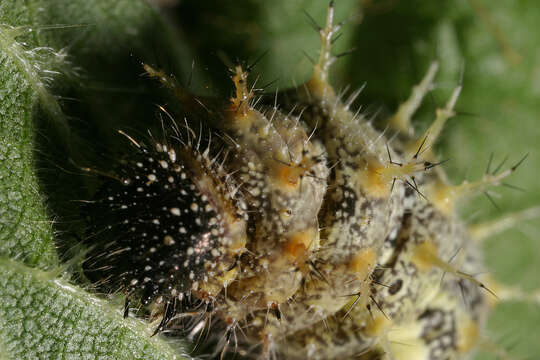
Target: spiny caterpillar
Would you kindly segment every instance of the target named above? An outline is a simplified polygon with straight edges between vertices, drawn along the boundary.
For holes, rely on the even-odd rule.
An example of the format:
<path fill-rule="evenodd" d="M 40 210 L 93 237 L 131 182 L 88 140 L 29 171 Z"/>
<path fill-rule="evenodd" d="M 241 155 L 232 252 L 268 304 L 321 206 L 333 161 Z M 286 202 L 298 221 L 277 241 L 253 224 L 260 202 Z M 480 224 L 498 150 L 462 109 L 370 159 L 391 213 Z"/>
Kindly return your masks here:
<path fill-rule="evenodd" d="M 260 359 L 463 359 L 483 340 L 481 334 L 487 314 L 490 289 L 473 276 L 483 271 L 481 255 L 471 231 L 458 219 L 455 206 L 459 199 L 501 184 L 523 161 L 525 157 L 503 172 L 489 169 L 480 181 L 451 185 L 432 149 L 446 120 L 452 117 L 462 86 L 457 87 L 444 107 L 437 110 L 434 122 L 422 136 L 414 136 L 410 121 L 425 94 L 431 90 L 437 70 L 436 62 L 387 124 L 398 134 L 391 142 L 352 106 L 360 91 L 355 91 L 346 99 L 329 84 L 329 69 L 336 59 L 330 48 L 340 26 L 333 23 L 333 4 L 329 5 L 326 26 L 320 29 L 321 53 L 310 80 L 292 91 L 277 95 L 270 103 L 256 95 L 248 80 L 249 69 L 237 64 L 231 71 L 235 90 L 228 102 L 206 101 L 188 93 L 162 72 L 145 65 L 147 73 L 172 89 L 191 115 L 179 122 L 162 109 L 171 126 L 164 126 L 162 138 L 142 140 L 121 132 L 133 146 L 135 152 L 111 172 L 101 172 L 109 179 L 86 209 L 93 235 L 84 240 L 91 249 L 84 267 L 89 278 L 112 290 L 123 292 L 126 297 L 124 315 L 128 317 L 132 303 L 150 310 L 149 318 L 157 321 L 154 333 L 181 329 L 191 339 L 205 339 L 218 344 L 217 356 L 224 357 L 230 350 Z"/>

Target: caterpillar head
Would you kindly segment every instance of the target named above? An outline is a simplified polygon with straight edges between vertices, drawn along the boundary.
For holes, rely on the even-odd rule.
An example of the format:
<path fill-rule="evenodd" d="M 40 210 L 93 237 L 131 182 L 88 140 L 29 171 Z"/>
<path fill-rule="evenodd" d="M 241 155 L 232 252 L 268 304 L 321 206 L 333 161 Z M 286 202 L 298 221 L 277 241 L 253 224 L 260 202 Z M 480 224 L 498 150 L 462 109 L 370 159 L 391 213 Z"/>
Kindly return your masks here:
<path fill-rule="evenodd" d="M 204 292 L 210 295 L 231 281 L 235 274 L 233 267 L 236 256 L 240 254 L 245 244 L 245 220 L 243 200 L 236 196 L 234 183 L 210 157 L 211 146 L 208 140 L 204 151 L 200 151 L 201 138 L 195 144 L 189 127 L 182 140 L 178 126 L 173 126 L 177 141 L 162 141 L 150 140 L 152 145 L 148 146 L 123 133 L 133 145 L 134 152 L 122 161 L 114 175 L 108 175 L 107 179 L 95 198 L 84 209 L 91 225 L 88 241 L 91 245 L 91 253 L 85 265 L 89 277 L 106 285 L 106 289 L 121 290 L 146 305 L 156 300 L 168 299 L 191 291 Z M 94 279 L 95 274 L 99 274 L 99 279 Z"/>

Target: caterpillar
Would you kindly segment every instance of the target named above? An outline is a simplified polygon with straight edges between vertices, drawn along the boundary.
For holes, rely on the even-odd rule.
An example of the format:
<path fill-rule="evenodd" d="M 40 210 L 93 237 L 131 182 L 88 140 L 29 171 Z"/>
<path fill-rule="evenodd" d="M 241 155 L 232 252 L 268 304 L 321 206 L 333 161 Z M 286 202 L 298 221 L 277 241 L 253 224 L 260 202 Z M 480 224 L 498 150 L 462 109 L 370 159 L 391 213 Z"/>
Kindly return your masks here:
<path fill-rule="evenodd" d="M 397 135 L 393 140 L 374 128 L 352 105 L 361 91 L 354 91 L 348 98 L 338 95 L 329 82 L 329 70 L 335 59 L 330 46 L 340 26 L 333 23 L 333 4 L 329 5 L 326 27 L 321 28 L 321 53 L 309 82 L 267 101 L 255 93 L 248 77 L 250 68 L 237 64 L 231 70 L 235 91 L 230 99 L 214 103 L 186 92 L 160 71 L 146 65 L 147 73 L 172 89 L 193 118 L 178 120 L 162 109 L 167 123 L 162 135 L 141 140 L 121 131 L 135 153 L 106 175 L 107 181 L 87 210 L 93 234 L 85 240 L 93 249 L 85 266 L 90 278 L 126 295 L 125 316 L 129 315 L 132 302 L 147 306 L 158 321 L 154 334 L 178 328 L 193 339 L 211 331 L 220 357 L 232 350 L 259 358 L 310 359 L 432 359 L 465 358 L 481 341 L 480 330 L 485 325 L 491 288 L 473 276 L 483 270 L 481 255 L 471 233 L 459 219 L 454 208 L 459 198 L 498 185 L 524 162 L 525 156 L 503 171 L 489 168 L 482 180 L 456 185 L 450 184 L 432 149 L 446 120 L 452 116 L 462 87 L 457 86 L 445 106 L 437 110 L 434 122 L 423 135 L 414 136 L 410 121 L 420 102 L 433 85 L 438 66 L 434 62 L 411 95 L 387 121 Z"/>

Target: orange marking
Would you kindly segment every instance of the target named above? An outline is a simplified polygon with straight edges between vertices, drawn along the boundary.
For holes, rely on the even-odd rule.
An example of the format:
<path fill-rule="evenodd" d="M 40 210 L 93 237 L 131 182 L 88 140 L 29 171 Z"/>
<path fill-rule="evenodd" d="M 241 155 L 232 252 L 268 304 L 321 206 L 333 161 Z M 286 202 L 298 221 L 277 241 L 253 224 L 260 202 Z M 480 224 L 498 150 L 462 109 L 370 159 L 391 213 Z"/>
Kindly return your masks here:
<path fill-rule="evenodd" d="M 392 178 L 385 176 L 385 165 L 381 164 L 376 158 L 369 158 L 365 160 L 367 163 L 365 168 L 359 172 L 358 177 L 361 187 L 370 195 L 377 198 L 387 198 L 390 194 L 391 184 Z"/>
<path fill-rule="evenodd" d="M 236 112 L 240 112 L 245 116 L 250 109 L 250 105 L 249 102 L 253 96 L 252 92 L 248 88 L 247 81 L 248 73 L 243 70 L 241 66 L 236 66 L 235 73 L 232 78 L 235 88 L 235 95 L 230 99 L 233 108 Z"/>
<path fill-rule="evenodd" d="M 295 260 L 300 258 L 304 256 L 304 255 L 307 250 L 307 246 L 306 242 L 307 238 L 304 234 L 298 234 L 294 236 L 285 244 L 284 251 L 287 255 Z"/>
<path fill-rule="evenodd" d="M 443 262 L 439 259 L 437 254 L 438 250 L 435 244 L 427 240 L 426 242 L 419 244 L 414 251 L 413 256 L 411 260 L 417 267 L 420 271 L 428 271 L 434 266 L 441 267 L 444 271 L 446 266 L 441 266 Z"/>
<path fill-rule="evenodd" d="M 356 273 L 358 278 L 361 280 L 365 280 L 369 276 L 371 272 L 374 267 L 376 261 L 377 255 L 374 249 L 370 247 L 361 250 L 355 254 L 349 263 L 349 268 L 352 272 Z"/>
<path fill-rule="evenodd" d="M 459 329 L 458 342 L 458 350 L 463 353 L 466 353 L 473 349 L 477 343 L 479 339 L 480 334 L 479 333 L 479 328 L 477 323 L 470 318 L 464 325 L 464 326 Z"/>
<path fill-rule="evenodd" d="M 374 337 L 380 336 L 389 329 L 392 324 L 392 322 L 382 315 L 377 314 L 367 322 L 365 330 L 366 335 Z"/>
<path fill-rule="evenodd" d="M 300 263 L 309 255 L 309 251 L 314 247 L 317 240 L 317 232 L 313 233 L 312 228 L 304 231 L 298 232 L 291 236 L 285 244 L 283 248 L 283 252 L 289 260 L 296 263 Z"/>
<path fill-rule="evenodd" d="M 278 164 L 275 170 L 275 176 L 281 184 L 289 187 L 296 188 L 299 184 L 300 177 L 307 171 L 305 169 L 299 166 L 291 165 L 291 166 L 284 164 Z"/>

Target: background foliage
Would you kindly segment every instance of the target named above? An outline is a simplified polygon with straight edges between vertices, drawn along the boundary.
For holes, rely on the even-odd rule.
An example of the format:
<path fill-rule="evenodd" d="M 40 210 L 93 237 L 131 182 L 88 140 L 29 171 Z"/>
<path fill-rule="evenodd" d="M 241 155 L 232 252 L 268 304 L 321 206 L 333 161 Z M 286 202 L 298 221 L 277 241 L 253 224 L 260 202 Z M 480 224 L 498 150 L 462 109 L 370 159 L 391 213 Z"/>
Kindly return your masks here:
<path fill-rule="evenodd" d="M 173 7 L 163 6 L 164 17 L 157 14 L 156 7 L 141 0 L 2 0 L 0 8 L 0 358 L 82 358 L 84 353 L 89 358 L 172 358 L 181 352 L 181 344 L 159 337 L 149 338 L 148 327 L 136 319 L 123 320 L 118 303 L 97 299 L 77 271 L 81 249 L 77 246 L 82 224 L 75 200 L 88 198 L 97 185 L 73 169 L 96 162 L 122 145 L 113 130 L 128 127 L 138 132 L 155 125 L 155 103 L 166 104 L 168 95 L 158 85 L 141 76 L 143 61 L 174 74 L 181 83 L 189 84 L 194 91 L 215 96 L 229 96 L 229 78 L 220 55 L 252 61 L 268 50 L 254 71 L 262 76 L 259 82 L 283 89 L 306 79 L 310 73 L 309 57 L 317 58 L 318 39 L 303 11 L 323 24 L 327 2 L 302 0 L 181 2 Z M 356 52 L 340 60 L 332 80 L 338 88 L 349 84 L 354 88 L 366 81 L 368 86 L 359 100 L 372 114 L 379 110 L 381 119 L 409 94 L 412 85 L 420 79 L 429 62 L 437 58 L 442 64 L 436 89 L 422 107 L 418 127 L 423 128 L 463 74 L 464 90 L 458 104 L 459 116 L 450 121 L 438 151 L 452 160 L 445 166 L 454 181 L 478 177 L 483 173 L 491 151 L 499 161 L 507 154 L 513 161 L 530 151 L 528 162 L 508 181 L 527 190 L 522 192 L 499 189 L 498 210 L 482 197 L 463 206 L 465 220 L 476 223 L 539 203 L 540 185 L 536 177 L 540 162 L 536 142 L 540 132 L 535 122 L 540 109 L 540 63 L 538 23 L 540 8 L 534 1 L 443 0 L 438 2 L 414 0 L 341 0 L 336 2 L 337 18 L 348 20 L 336 48 L 337 53 L 355 47 Z M 496 279 L 531 291 L 540 288 L 540 268 L 539 221 L 534 220 L 485 242 L 487 267 Z M 539 307 L 521 302 L 508 302 L 496 306 L 486 335 L 518 357 L 540 354 L 540 345 L 536 340 L 540 322 Z M 494 358 L 489 354 L 478 354 L 478 359 Z"/>

